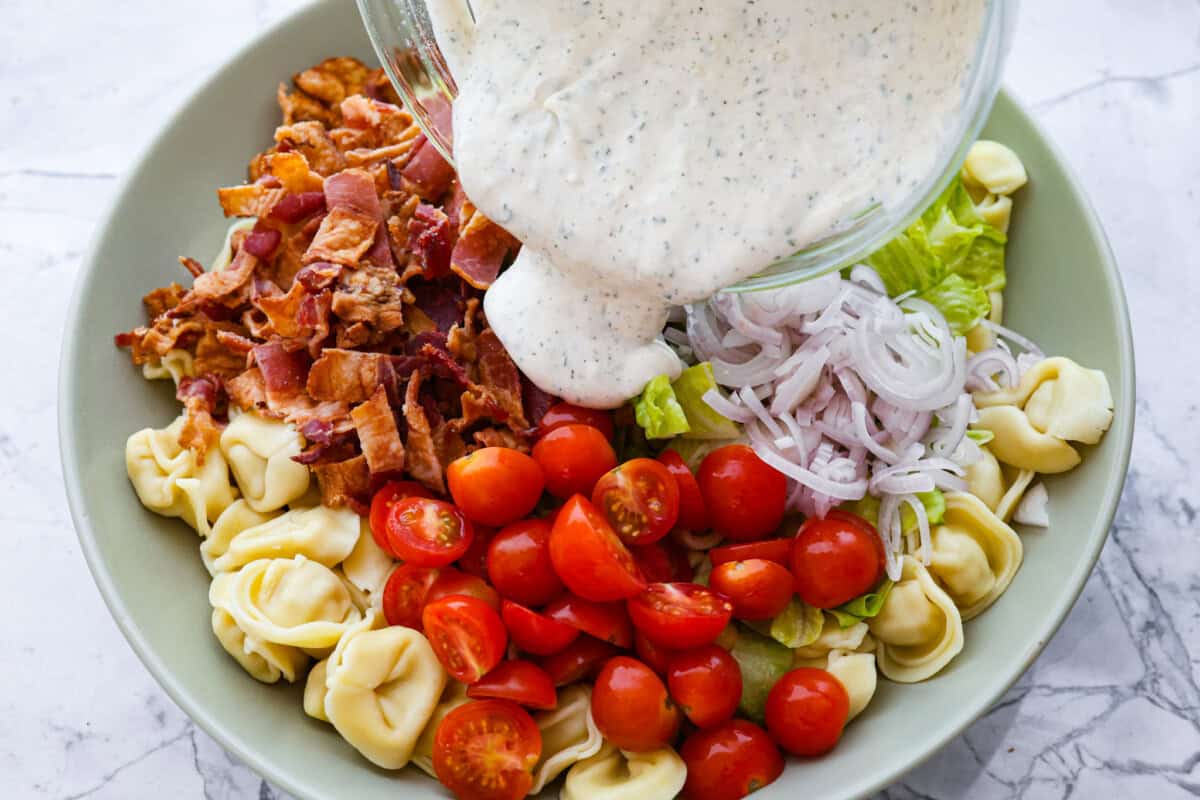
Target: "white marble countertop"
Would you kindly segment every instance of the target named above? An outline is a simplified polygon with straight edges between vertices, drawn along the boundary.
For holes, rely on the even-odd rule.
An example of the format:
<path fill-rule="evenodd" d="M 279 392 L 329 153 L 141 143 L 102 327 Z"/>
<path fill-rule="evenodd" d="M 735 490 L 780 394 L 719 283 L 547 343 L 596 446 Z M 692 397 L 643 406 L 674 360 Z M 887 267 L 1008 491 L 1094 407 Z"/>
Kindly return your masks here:
<path fill-rule="evenodd" d="M 946 749 L 881 795 L 887 798 L 1170 798 L 1200 795 L 1200 524 L 1199 455 L 1200 348 L 1195 345 L 1200 288 L 1200 9 L 1194 0 L 1026 0 L 1007 82 L 1053 135 L 1085 184 L 1112 238 L 1131 301 L 1139 364 L 1137 423 L 1133 465 L 1112 536 L 1081 600 L 1045 653 L 1000 704 Z M 66 509 L 56 443 L 56 369 L 66 299 L 94 226 L 122 174 L 169 111 L 238 44 L 295 5 L 287 0 L 126 0 L 122 2 L 0 0 L 0 252 L 9 290 L 0 294 L 0 362 L 8 388 L 0 400 L 0 603 L 4 644 L 0 656 L 0 798 L 204 798 L 215 800 L 280 797 L 281 793 L 223 752 L 164 695 L 119 634 L 86 569 Z"/>

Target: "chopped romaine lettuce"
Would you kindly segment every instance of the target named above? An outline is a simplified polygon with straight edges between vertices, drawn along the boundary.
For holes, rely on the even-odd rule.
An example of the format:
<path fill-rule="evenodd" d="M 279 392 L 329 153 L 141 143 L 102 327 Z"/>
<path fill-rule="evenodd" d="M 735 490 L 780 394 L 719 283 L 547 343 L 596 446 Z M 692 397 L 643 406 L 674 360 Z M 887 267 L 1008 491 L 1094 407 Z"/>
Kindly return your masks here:
<path fill-rule="evenodd" d="M 891 580 L 885 579 L 883 583 L 872 592 L 862 595 L 834 609 L 829 609 L 829 613 L 833 615 L 841 628 L 849 628 L 863 620 L 875 617 L 880 611 L 893 585 Z"/>
<path fill-rule="evenodd" d="M 963 335 L 977 325 L 990 312 L 990 303 L 987 292 L 979 285 L 954 273 L 948 275 L 937 285 L 918 294 L 918 297 L 932 304 L 941 311 L 954 334 Z"/>
<path fill-rule="evenodd" d="M 994 432 L 987 430 L 979 430 L 971 429 L 966 432 L 967 437 L 980 446 L 986 445 L 994 439 Z"/>
<path fill-rule="evenodd" d="M 688 419 L 673 390 L 668 376 L 664 374 L 654 378 L 646 384 L 642 393 L 635 402 L 635 417 L 638 424 L 644 431 L 648 438 L 670 438 L 690 431 Z"/>
<path fill-rule="evenodd" d="M 762 634 L 766 635 L 788 648 L 804 647 L 817 640 L 821 633 L 823 622 L 821 610 L 808 605 L 797 597 L 793 597 L 788 607 L 772 620 L 766 621 L 746 623 Z"/>
<path fill-rule="evenodd" d="M 761 635 L 747 628 L 741 628 L 738 633 L 737 641 L 730 652 L 738 663 L 742 674 L 742 693 L 739 709 L 745 716 L 761 724 L 764 720 L 767 696 L 777 681 L 792 668 L 793 654 L 791 650 L 773 639 Z"/>
<path fill-rule="evenodd" d="M 931 247 L 926 226 L 920 218 L 905 231 L 867 258 L 866 263 L 878 272 L 890 297 L 911 291 L 922 291 L 938 284 L 945 275 L 945 267 Z"/>
<path fill-rule="evenodd" d="M 692 472 L 696 472 L 704 458 L 710 453 L 719 448 L 730 444 L 741 443 L 742 439 L 711 440 L 707 439 L 690 439 L 685 437 L 675 439 L 665 448 L 677 452 Z"/>
<path fill-rule="evenodd" d="M 688 368 L 671 384 L 679 405 L 684 411 L 690 430 L 685 433 L 685 438 L 708 440 L 737 438 L 741 432 L 737 424 L 713 410 L 702 398 L 710 390 L 719 390 L 710 363 L 704 362 Z"/>

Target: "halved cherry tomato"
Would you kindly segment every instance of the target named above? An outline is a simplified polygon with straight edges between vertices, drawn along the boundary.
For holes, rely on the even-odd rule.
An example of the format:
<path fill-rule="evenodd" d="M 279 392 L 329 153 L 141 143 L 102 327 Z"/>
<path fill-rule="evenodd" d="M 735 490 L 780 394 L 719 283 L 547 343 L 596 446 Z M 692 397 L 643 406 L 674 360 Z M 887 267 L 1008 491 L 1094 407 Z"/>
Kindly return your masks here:
<path fill-rule="evenodd" d="M 731 719 L 715 727 L 696 731 L 685 740 L 679 752 L 687 767 L 687 778 L 682 795 L 685 800 L 737 800 L 762 788 L 778 779 L 784 769 L 784 760 L 777 747 L 765 731 L 753 723 L 740 719 Z"/>
<path fill-rule="evenodd" d="M 634 596 L 643 590 L 646 584 L 630 552 L 612 530 L 607 521 L 586 498 L 576 495 L 567 501 L 555 517 L 550 540 L 550 555 L 555 571 L 570 590 L 585 599 L 602 602 L 619 600 Z"/>
<path fill-rule="evenodd" d="M 454 461 L 446 469 L 447 484 L 454 502 L 466 517 L 476 522 L 495 527 L 502 526 L 526 516 L 533 510 L 542 495 L 544 480 L 541 469 L 531 457 L 514 449 L 503 447 L 484 447 Z"/>
<path fill-rule="evenodd" d="M 705 586 L 693 583 L 656 583 L 648 586 L 646 590 L 628 601 L 628 611 L 635 627 L 654 643 L 664 648 L 682 650 L 712 643 L 719 636 L 731 619 L 733 607 L 730 601 Z"/>
<path fill-rule="evenodd" d="M 463 683 L 472 684 L 496 666 L 504 656 L 507 643 L 507 632 L 499 615 L 486 603 L 473 597 L 461 595 L 452 595 L 426 604 L 422 614 L 424 633 L 443 667 L 454 677 Z"/>
<path fill-rule="evenodd" d="M 451 595 L 463 595 L 473 597 L 486 603 L 498 612 L 500 608 L 500 597 L 496 590 L 479 577 L 465 573 L 452 567 L 444 567 L 428 591 L 425 600 L 426 604 Z"/>
<path fill-rule="evenodd" d="M 615 646 L 586 635 L 580 635 L 577 639 L 560 652 L 542 659 L 540 665 L 550 676 L 556 686 L 568 685 L 592 676 L 611 658 L 621 652 Z"/>
<path fill-rule="evenodd" d="M 390 509 L 386 525 L 388 539 L 392 553 L 407 563 L 430 567 L 446 566 L 461 557 L 469 547 L 473 537 L 473 526 L 456 507 L 446 502 L 434 499 L 411 497 L 396 502 Z"/>
<path fill-rule="evenodd" d="M 729 652 L 714 644 L 676 653 L 669 661 L 667 678 L 670 694 L 691 722 L 701 728 L 710 727 L 731 718 L 738 707 L 742 692 L 742 675 L 738 663 Z"/>
<path fill-rule="evenodd" d="M 643 663 L 630 657 L 619 656 L 611 659 L 604 665 L 594 684 L 591 705 L 593 719 L 604 738 L 624 750 L 635 752 L 651 751 L 671 744 L 677 735 L 680 724 L 680 711 L 671 700 L 662 679 Z"/>
<path fill-rule="evenodd" d="M 630 550 L 645 579 L 650 582 L 663 582 L 690 581 L 694 574 L 685 551 L 673 541 L 665 540 L 649 544 L 632 546 Z"/>
<path fill-rule="evenodd" d="M 555 497 L 566 498 L 574 494 L 590 496 L 596 483 L 604 474 L 617 465 L 616 455 L 607 438 L 597 429 L 588 425 L 567 424 L 556 428 L 545 435 L 533 446 L 532 455 L 544 474 L 546 490 Z"/>
<path fill-rule="evenodd" d="M 579 635 L 579 630 L 573 627 L 557 621 L 517 603 L 503 599 L 501 607 L 502 620 L 508 629 L 511 640 L 519 650 L 536 655 L 552 655 L 566 649 Z"/>
<path fill-rule="evenodd" d="M 395 557 L 387 537 L 387 518 L 393 505 L 403 499 L 410 497 L 418 497 L 433 498 L 432 494 L 422 485 L 413 481 L 393 481 L 386 484 L 377 491 L 372 498 L 369 519 L 369 527 L 373 537 L 381 549 Z"/>
<path fill-rule="evenodd" d="M 645 663 L 658 674 L 665 679 L 668 673 L 670 659 L 675 655 L 677 651 L 667 649 L 655 644 L 639 630 L 635 630 L 634 637 L 636 655 Z"/>
<path fill-rule="evenodd" d="M 711 452 L 701 464 L 697 474 L 697 480 L 708 510 L 713 530 L 734 541 L 745 541 L 764 538 L 775 530 L 782 520 L 786 504 L 787 482 L 785 476 L 762 461 L 748 445 L 728 445 Z"/>
<path fill-rule="evenodd" d="M 676 523 L 679 511 L 679 492 L 676 480 L 663 464 L 649 458 L 635 458 L 620 465 L 604 474 L 595 485 L 591 497 L 593 503 L 604 515 L 613 529 L 624 542 L 631 545 L 652 543 L 664 537 Z"/>
<path fill-rule="evenodd" d="M 668 470 L 676 480 L 680 498 L 680 508 L 677 523 L 678 527 L 695 532 L 707 530 L 709 526 L 709 513 L 697 480 L 680 455 L 673 450 L 664 450 L 657 458 Z"/>
<path fill-rule="evenodd" d="M 733 561 L 742 561 L 752 559 L 762 559 L 790 567 L 793 538 L 775 538 L 759 541 L 720 546 L 708 551 L 711 562 L 714 566 Z"/>
<path fill-rule="evenodd" d="M 633 628 L 624 603 L 596 603 L 571 594 L 567 594 L 550 603 L 541 611 L 549 618 L 576 628 L 582 632 L 622 648 L 628 649 L 633 646 Z"/>
<path fill-rule="evenodd" d="M 750 559 L 743 561 L 727 562 L 714 567 L 708 583 L 712 589 L 729 598 L 733 605 L 733 617 L 745 620 L 764 620 L 773 618 L 784 611 L 788 606 L 794 593 L 792 573 L 782 565 L 762 559 Z"/>
<path fill-rule="evenodd" d="M 610 413 L 602 410 L 585 408 L 564 402 L 559 402 L 550 408 L 542 418 L 537 428 L 536 436 L 540 438 L 556 428 L 569 424 L 581 424 L 588 425 L 597 429 L 608 439 L 612 439 L 614 432 L 614 424 Z"/>
<path fill-rule="evenodd" d="M 787 751 L 800 756 L 817 756 L 830 751 L 837 744 L 847 719 L 849 708 L 848 694 L 840 681 L 827 671 L 813 668 L 799 668 L 783 675 L 768 694 L 766 706 L 766 725 L 772 739 Z"/>
<path fill-rule="evenodd" d="M 548 519 L 529 519 L 508 525 L 499 531 L 490 544 L 487 557 L 488 577 L 502 595 L 525 605 L 540 606 L 561 594 L 565 589 L 552 564 L 549 549 L 552 525 Z"/>
<path fill-rule="evenodd" d="M 467 689 L 467 696 L 474 699 L 499 699 L 510 700 L 526 707 L 543 710 L 553 709 L 557 703 L 555 688 L 550 676 L 541 668 L 531 662 L 523 660 L 503 661 L 486 675 Z"/>
<path fill-rule="evenodd" d="M 515 703 L 505 700 L 482 700 L 467 703 L 452 710 L 439 724 L 435 732 L 432 762 L 437 779 L 461 800 L 519 800 L 527 795 L 533 783 L 532 770 L 541 756 L 542 742 L 540 730 L 528 713 Z"/>
<path fill-rule="evenodd" d="M 457 563 L 458 568 L 467 573 L 488 580 L 487 567 L 487 555 L 491 541 L 497 532 L 494 528 L 479 525 L 475 525 L 471 544 Z"/>
<path fill-rule="evenodd" d="M 382 609 L 387 623 L 422 630 L 422 613 L 430 590 L 439 576 L 440 570 L 411 564 L 402 564 L 394 569 L 388 578 L 384 588 L 382 600 Z"/>
<path fill-rule="evenodd" d="M 791 566 L 795 579 L 795 591 L 806 603 L 817 608 L 833 608 L 871 590 L 880 580 L 885 570 L 885 557 L 880 536 L 866 520 L 844 514 L 823 519 L 810 518 L 800 527 L 793 545 Z"/>

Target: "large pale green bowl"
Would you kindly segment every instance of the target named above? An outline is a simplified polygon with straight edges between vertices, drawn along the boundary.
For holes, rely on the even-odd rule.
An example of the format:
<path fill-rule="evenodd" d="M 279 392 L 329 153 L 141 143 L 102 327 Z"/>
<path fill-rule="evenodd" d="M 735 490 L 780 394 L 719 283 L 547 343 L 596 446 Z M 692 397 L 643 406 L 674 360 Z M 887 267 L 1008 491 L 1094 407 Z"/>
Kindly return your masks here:
<path fill-rule="evenodd" d="M 83 550 L 110 610 L 137 653 L 175 701 L 223 745 L 276 784 L 301 797 L 366 800 L 444 796 L 438 785 L 413 769 L 394 774 L 373 768 L 326 726 L 303 715 L 299 687 L 264 686 L 251 679 L 220 648 L 209 629 L 208 577 L 197 554 L 198 538 L 186 525 L 147 513 L 139 504 L 124 474 L 123 447 L 129 433 L 146 426 L 163 426 L 178 413 L 168 387 L 144 382 L 111 336 L 142 321 L 141 294 L 183 276 L 175 258 L 182 253 L 208 260 L 219 246 L 225 227 L 214 188 L 243 180 L 247 159 L 268 144 L 279 114 L 273 99 L 277 82 L 331 54 L 368 58 L 372 52 L 352 3 L 333 0 L 303 9 L 232 59 L 174 117 L 131 171 L 83 266 L 68 318 L 61 366 L 60 419 L 62 456 L 70 504 Z M 1025 563 L 1009 590 L 991 610 L 967 626 L 965 650 L 944 673 L 918 686 L 882 684 L 867 712 L 852 724 L 835 753 L 817 761 L 790 764 L 782 779 L 755 797 L 851 798 L 884 786 L 924 759 L 984 712 L 1036 657 L 1072 606 L 1102 547 L 1118 499 L 1129 456 L 1134 405 L 1134 369 L 1129 321 L 1116 266 L 1094 214 L 1058 155 L 1021 109 L 1002 95 L 985 134 L 1013 146 L 1028 166 L 1032 183 L 1019 193 L 1010 251 L 1006 322 L 1038 341 L 1049 353 L 1064 354 L 1108 373 L 1116 403 L 1116 421 L 1101 445 L 1089 449 L 1080 469 L 1048 481 L 1053 530 L 1024 532 Z"/>

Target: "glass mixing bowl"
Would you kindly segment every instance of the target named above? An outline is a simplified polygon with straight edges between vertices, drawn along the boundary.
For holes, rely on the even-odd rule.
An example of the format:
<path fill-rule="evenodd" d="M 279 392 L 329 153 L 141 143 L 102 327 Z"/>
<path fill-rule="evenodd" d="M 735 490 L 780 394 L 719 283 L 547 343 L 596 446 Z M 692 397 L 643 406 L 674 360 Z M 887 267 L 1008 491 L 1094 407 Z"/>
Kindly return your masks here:
<path fill-rule="evenodd" d="M 848 219 L 835 234 L 765 268 L 761 272 L 728 289 L 732 291 L 749 291 L 789 285 L 855 263 L 878 248 L 914 221 L 950 182 L 987 118 L 998 90 L 1003 64 L 1015 28 L 1018 0 L 989 0 L 973 70 L 968 76 L 962 106 L 937 168 L 904 199 L 890 208 L 874 205 Z M 439 125 L 437 112 L 456 97 L 456 83 L 437 45 L 425 0 L 356 0 L 377 55 L 404 102 L 428 138 L 452 164 L 453 154 L 449 132 Z"/>

